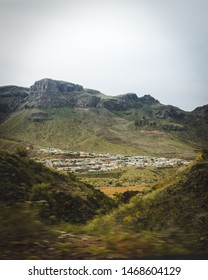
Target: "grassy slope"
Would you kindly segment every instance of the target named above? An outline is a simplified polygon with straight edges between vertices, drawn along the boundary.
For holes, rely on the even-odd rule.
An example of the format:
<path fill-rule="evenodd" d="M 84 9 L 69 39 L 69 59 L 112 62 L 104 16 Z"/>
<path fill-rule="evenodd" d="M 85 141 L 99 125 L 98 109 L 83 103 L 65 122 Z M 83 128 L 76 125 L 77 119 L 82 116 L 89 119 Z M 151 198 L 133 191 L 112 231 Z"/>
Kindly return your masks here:
<path fill-rule="evenodd" d="M 172 139 L 176 141 L 181 141 L 185 144 L 199 149 L 202 147 L 206 148 L 208 139 L 207 137 L 208 133 L 208 126 L 205 117 L 200 119 L 190 112 L 186 112 L 182 111 L 178 108 L 174 107 L 174 114 L 170 114 L 166 116 L 165 113 L 167 111 L 171 112 L 171 106 L 165 106 L 159 103 L 149 105 L 145 105 L 139 109 L 131 109 L 124 111 L 114 111 L 115 114 L 127 120 L 134 121 L 137 119 L 145 119 L 149 124 L 137 128 L 139 129 L 150 130 L 154 130 L 154 129 L 168 132 L 169 136 L 171 135 Z M 186 129 L 179 131 L 172 131 L 168 129 L 164 131 L 164 127 L 169 126 L 167 125 L 176 127 L 181 126 Z M 180 117 L 176 118 L 182 113 L 185 117 L 180 119 Z"/>
<path fill-rule="evenodd" d="M 94 186 L 99 187 L 107 186 L 112 187 L 125 186 L 123 187 L 132 186 L 137 186 L 141 185 L 148 186 L 153 185 L 157 182 L 165 178 L 165 177 L 172 176 L 178 172 L 179 167 L 161 168 L 151 167 L 147 168 L 130 167 L 126 168 L 121 168 L 109 171 L 103 172 L 99 172 L 99 171 L 91 173 L 78 174 L 77 177 L 81 180 Z"/>
<path fill-rule="evenodd" d="M 188 168 L 170 181 L 166 181 L 159 183 L 157 188 L 144 195 L 139 194 L 133 198 L 129 204 L 123 205 L 111 215 L 107 215 L 102 221 L 102 228 L 98 234 L 102 236 L 104 231 L 109 233 L 105 238 L 106 246 L 109 250 L 114 247 L 114 254 L 117 249 L 116 256 L 123 258 L 197 258 L 208 258 L 208 234 L 207 230 L 208 226 L 208 161 L 201 161 Z M 93 231 L 94 228 L 99 228 L 99 221 L 95 220 L 89 225 L 89 229 Z"/>
<path fill-rule="evenodd" d="M 86 110 L 78 109 L 63 108 L 57 109 L 44 110 L 48 113 L 48 121 L 42 122 L 43 123 L 30 121 L 31 114 L 37 112 L 37 109 L 29 110 L 24 110 L 14 113 L 6 120 L 1 125 L 1 135 L 4 139 L 0 146 L 5 147 L 5 139 L 16 140 L 22 141 L 26 143 L 34 144 L 41 147 L 46 146 L 56 147 L 73 150 L 81 150 L 93 152 L 128 154 L 142 154 L 172 156 L 181 156 L 188 157 L 194 154 L 193 148 L 182 142 L 169 133 L 155 134 L 146 134 L 142 132 L 134 127 L 132 121 L 117 116 L 104 109 L 97 110 L 93 109 Z"/>
<path fill-rule="evenodd" d="M 78 181 L 74 176 L 70 175 L 67 176 L 53 171 L 25 157 L 0 151 L 0 214 L 0 259 L 43 259 L 41 258 L 51 259 L 62 258 L 64 251 L 60 246 L 59 234 L 51 229 L 52 225 L 64 220 L 76 224 L 82 224 L 91 219 L 96 215 L 100 215 L 110 211 L 116 204 L 101 192 L 95 189 L 91 186 Z"/>
<path fill-rule="evenodd" d="M 79 223 L 85 222 L 100 212 L 109 210 L 113 205 L 112 201 L 102 193 L 91 186 L 78 181 L 71 175 L 67 176 L 63 174 L 57 173 L 45 167 L 41 164 L 33 162 L 29 159 L 21 157 L 17 155 L 12 155 L 1 151 L 0 156 L 0 175 L 1 173 L 0 189 L 1 197 L 0 202 L 6 205 L 14 205 L 28 201 L 34 202 L 34 204 L 40 206 L 40 216 L 45 219 L 61 219 L 72 222 Z"/>

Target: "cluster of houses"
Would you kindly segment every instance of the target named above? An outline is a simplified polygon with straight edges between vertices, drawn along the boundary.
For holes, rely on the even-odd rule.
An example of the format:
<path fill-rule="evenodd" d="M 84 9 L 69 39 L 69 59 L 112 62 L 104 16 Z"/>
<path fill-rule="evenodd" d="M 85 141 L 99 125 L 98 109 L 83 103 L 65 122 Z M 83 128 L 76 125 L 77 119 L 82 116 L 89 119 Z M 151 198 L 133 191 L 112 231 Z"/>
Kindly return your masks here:
<path fill-rule="evenodd" d="M 172 158 L 171 159 L 162 157 L 140 156 L 127 156 L 121 155 L 101 154 L 81 152 L 61 151 L 63 150 L 52 148 L 45 148 L 40 150 L 40 152 L 46 154 L 44 157 L 36 158 L 34 160 L 41 162 L 47 166 L 61 171 L 80 172 L 108 171 L 112 169 L 134 166 L 137 167 L 170 167 L 188 164 L 190 162 L 184 159 Z M 46 155 L 52 153 L 53 157 Z"/>

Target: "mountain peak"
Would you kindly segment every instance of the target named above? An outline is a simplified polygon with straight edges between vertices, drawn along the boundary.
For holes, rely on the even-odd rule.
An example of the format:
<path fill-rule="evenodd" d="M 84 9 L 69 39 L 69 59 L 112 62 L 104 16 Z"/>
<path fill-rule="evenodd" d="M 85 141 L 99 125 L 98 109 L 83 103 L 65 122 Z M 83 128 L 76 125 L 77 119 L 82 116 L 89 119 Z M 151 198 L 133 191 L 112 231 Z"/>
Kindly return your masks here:
<path fill-rule="evenodd" d="M 138 101 L 138 97 L 136 93 L 128 93 L 121 95 L 117 96 L 117 98 L 125 100 Z"/>
<path fill-rule="evenodd" d="M 39 92 L 37 93 L 46 92 L 67 92 L 78 91 L 82 91 L 83 89 L 84 88 L 80 85 L 67 82 L 63 81 L 54 80 L 47 78 L 45 78 L 35 82 L 30 88 L 31 92 Z"/>
<path fill-rule="evenodd" d="M 150 104 L 148 105 L 152 104 L 159 103 L 159 101 L 155 99 L 155 98 L 148 94 L 144 95 L 144 96 L 139 98 L 140 102 L 144 104 Z"/>

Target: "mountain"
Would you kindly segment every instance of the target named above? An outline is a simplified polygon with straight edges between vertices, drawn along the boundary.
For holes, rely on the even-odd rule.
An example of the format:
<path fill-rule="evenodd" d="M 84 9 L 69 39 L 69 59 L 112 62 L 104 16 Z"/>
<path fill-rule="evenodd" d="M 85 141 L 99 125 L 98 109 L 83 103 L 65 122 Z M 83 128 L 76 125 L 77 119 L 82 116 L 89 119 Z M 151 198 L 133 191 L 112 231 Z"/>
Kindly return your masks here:
<path fill-rule="evenodd" d="M 83 150 L 91 152 L 117 153 L 124 154 L 139 154 L 173 156 L 193 157 L 195 154 L 195 150 L 205 147 L 208 140 L 208 120 L 207 105 L 197 108 L 192 112 L 186 112 L 176 107 L 169 105 L 164 105 L 150 95 L 146 95 L 139 97 L 134 93 L 129 93 L 117 96 L 108 96 L 96 90 L 86 89 L 83 86 L 62 81 L 57 81 L 49 79 L 44 79 L 34 83 L 30 88 L 11 86 L 0 87 L 0 96 L 1 138 L 0 145 L 2 148 L 11 149 L 17 146 L 25 146 L 32 145 L 38 147 L 49 146 L 72 150 Z"/>
<path fill-rule="evenodd" d="M 68 107 L 73 108 L 104 108 L 112 110 L 125 110 L 131 108 L 138 108 L 142 106 L 142 104 L 148 104 L 159 103 L 155 99 L 148 95 L 140 98 L 134 93 L 129 93 L 115 97 L 107 96 L 96 90 L 88 89 L 84 89 L 83 86 L 67 82 L 48 79 L 43 79 L 36 82 L 29 88 L 25 88 L 14 86 L 6 86 L 0 88 L 1 97 L 0 102 L 2 110 L 0 111 L 11 112 L 17 110 L 36 108 L 43 109 Z"/>

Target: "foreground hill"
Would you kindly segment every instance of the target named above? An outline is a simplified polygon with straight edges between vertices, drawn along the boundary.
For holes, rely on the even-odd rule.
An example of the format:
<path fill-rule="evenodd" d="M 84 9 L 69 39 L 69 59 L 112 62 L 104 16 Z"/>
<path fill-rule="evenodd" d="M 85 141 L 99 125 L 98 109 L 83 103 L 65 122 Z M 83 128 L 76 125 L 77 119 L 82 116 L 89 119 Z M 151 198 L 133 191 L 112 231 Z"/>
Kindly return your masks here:
<path fill-rule="evenodd" d="M 67 176 L 50 170 L 42 165 L 43 164 L 36 163 L 29 159 L 21 156 L 0 152 L 0 172 L 1 176 L 0 187 L 0 204 L 7 206 L 13 206 L 30 202 L 39 207 L 40 215 L 45 221 L 56 220 L 63 220 L 74 223 L 84 223 L 96 215 L 110 210 L 114 205 L 113 201 L 98 190 L 95 189 L 91 186 L 78 181 L 71 175 Z"/>
<path fill-rule="evenodd" d="M 126 258 L 163 258 L 177 258 L 194 259 L 203 258 L 207 259 L 208 255 L 208 187 L 208 158 L 206 153 L 203 158 L 181 172 L 171 180 L 159 182 L 152 190 L 146 193 L 136 195 L 129 204 L 125 204 L 111 214 L 102 219 L 102 225 L 109 234 L 106 238 L 106 245 L 110 251 L 109 238 L 114 249 L 114 254 L 117 249 L 117 257 Z M 95 220 L 91 225 L 91 231 L 95 228 L 99 228 L 100 220 Z M 99 234 L 103 234 L 102 228 Z"/>
<path fill-rule="evenodd" d="M 193 157 L 195 150 L 201 147 L 205 147 L 208 140 L 208 123 L 207 106 L 197 108 L 192 112 L 186 112 L 170 105 L 167 106 L 162 104 L 151 96 L 147 95 L 140 97 L 133 93 L 117 96 L 107 96 L 95 90 L 86 89 L 79 85 L 61 81 L 56 81 L 49 79 L 44 79 L 34 83 L 30 88 L 25 88 L 14 86 L 0 87 L 0 93 L 1 139 L 0 144 L 2 148 L 9 148 L 23 145 L 23 146 L 31 144 L 40 147 L 47 146 L 73 150 L 83 150 L 91 152 L 103 152 L 127 154 L 142 154 L 155 155 Z"/>
<path fill-rule="evenodd" d="M 208 207 L 208 167 L 207 154 L 190 166 L 180 171 L 177 175 L 157 183 L 153 188 L 132 194 L 127 192 L 123 197 L 125 203 L 113 209 L 114 203 L 104 195 L 90 187 L 71 178 L 51 171 L 38 164 L 30 163 L 28 168 L 28 160 L 2 153 L 1 161 L 4 166 L 2 173 L 1 197 L 0 209 L 2 214 L 0 218 L 0 259 L 7 259 L 207 259 L 208 255 L 208 217 L 207 213 Z M 80 225 L 88 220 L 88 224 Z"/>

